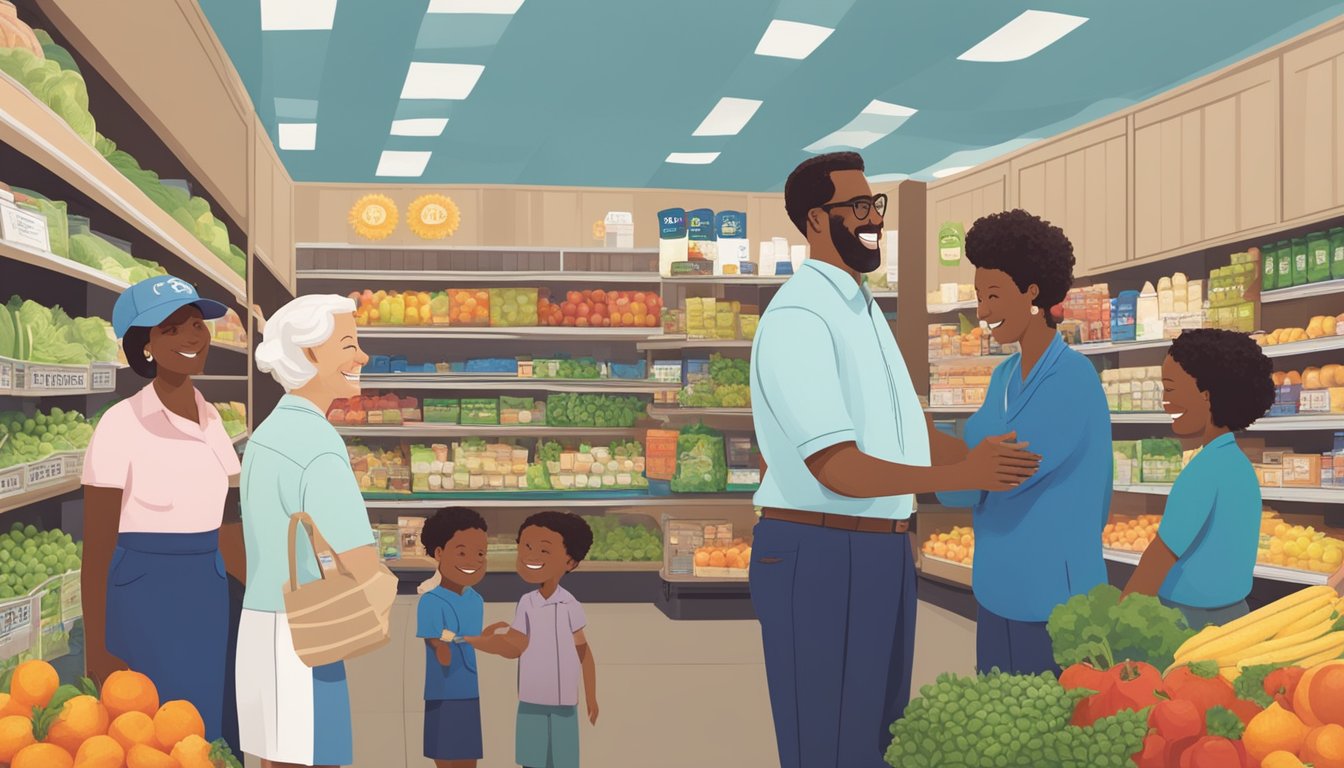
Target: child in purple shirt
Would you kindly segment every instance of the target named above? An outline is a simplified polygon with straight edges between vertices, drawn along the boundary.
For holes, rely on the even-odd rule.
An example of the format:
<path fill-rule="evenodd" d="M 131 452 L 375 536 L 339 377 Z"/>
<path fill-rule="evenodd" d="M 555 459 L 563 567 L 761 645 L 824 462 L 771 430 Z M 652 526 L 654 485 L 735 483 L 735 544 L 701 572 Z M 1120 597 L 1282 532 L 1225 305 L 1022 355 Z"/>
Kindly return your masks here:
<path fill-rule="evenodd" d="M 524 581 L 539 586 L 520 600 L 512 626 L 502 621 L 487 628 L 480 637 L 469 640 L 477 650 L 519 660 L 519 704 L 516 733 L 516 762 L 526 768 L 579 768 L 578 689 L 581 676 L 585 692 L 588 718 L 593 725 L 598 717 L 595 661 L 583 631 L 587 622 L 581 605 L 559 582 L 583 560 L 593 543 L 593 534 L 585 520 L 575 514 L 551 511 L 535 514 L 524 522 L 519 531 L 517 569 Z"/>

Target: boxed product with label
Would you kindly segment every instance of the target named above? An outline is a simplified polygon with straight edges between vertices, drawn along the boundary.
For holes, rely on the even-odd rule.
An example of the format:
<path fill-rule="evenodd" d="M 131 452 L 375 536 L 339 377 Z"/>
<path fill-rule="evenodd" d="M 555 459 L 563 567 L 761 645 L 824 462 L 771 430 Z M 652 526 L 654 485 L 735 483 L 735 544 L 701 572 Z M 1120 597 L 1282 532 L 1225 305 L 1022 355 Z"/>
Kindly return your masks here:
<path fill-rule="evenodd" d="M 1321 487 L 1321 456 L 1317 454 L 1286 454 L 1283 458 L 1283 487 Z"/>
<path fill-rule="evenodd" d="M 464 425 L 499 425 L 499 399 L 465 399 L 461 400 L 460 422 Z"/>
<path fill-rule="evenodd" d="M 8 203 L 0 202 L 0 239 L 19 244 L 40 252 L 50 252 L 50 240 L 47 218 L 41 214 L 33 212 Z"/>
<path fill-rule="evenodd" d="M 726 275 L 733 275 L 742 273 L 741 266 L 743 262 L 750 262 L 751 257 L 750 242 L 747 238 L 746 213 L 736 211 L 720 211 L 715 214 L 714 225 L 717 242 L 717 255 L 715 269 L 715 274 Z"/>
<path fill-rule="evenodd" d="M 1113 440 L 1113 461 L 1114 483 L 1118 485 L 1131 485 L 1137 482 L 1140 475 L 1140 445 L 1138 440 Z"/>
<path fill-rule="evenodd" d="M 1179 441 L 1171 438 L 1143 439 L 1140 448 L 1140 470 L 1142 483 L 1158 483 L 1165 484 L 1174 482 L 1182 467 L 1182 457 L 1183 451 Z"/>
<path fill-rule="evenodd" d="M 709 209 L 697 209 L 686 212 L 686 224 L 688 235 L 688 261 L 708 261 L 711 265 L 716 261 L 717 251 L 714 227 L 714 212 Z"/>
<path fill-rule="evenodd" d="M 1283 469 L 1281 465 L 1258 464 L 1253 464 L 1258 482 L 1261 487 L 1282 487 L 1283 483 Z"/>
<path fill-rule="evenodd" d="M 661 276 L 668 277 L 673 275 L 673 264 L 688 261 L 688 236 L 686 210 L 679 208 L 662 210 L 658 213 L 659 225 L 659 271 Z"/>
<path fill-rule="evenodd" d="M 634 247 L 634 231 L 633 214 L 628 212 L 608 212 L 604 218 L 605 230 L 605 247 L 610 248 L 630 249 Z"/>

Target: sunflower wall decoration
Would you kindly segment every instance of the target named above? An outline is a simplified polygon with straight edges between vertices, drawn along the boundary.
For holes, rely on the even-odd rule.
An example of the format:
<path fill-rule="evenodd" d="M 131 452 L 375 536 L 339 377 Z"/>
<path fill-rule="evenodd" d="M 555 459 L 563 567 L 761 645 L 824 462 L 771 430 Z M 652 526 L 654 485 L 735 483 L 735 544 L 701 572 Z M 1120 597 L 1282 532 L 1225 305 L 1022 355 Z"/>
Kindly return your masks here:
<path fill-rule="evenodd" d="M 395 202 L 387 196 L 379 194 L 370 194 L 360 198 L 349 212 L 349 221 L 356 234 L 368 240 L 381 240 L 390 236 L 395 229 L 398 219 L 398 212 Z"/>
<path fill-rule="evenodd" d="M 407 211 L 408 227 L 423 240 L 439 240 L 447 238 L 456 232 L 461 222 L 461 214 L 459 208 L 449 197 L 439 194 L 428 194 L 418 198 L 411 203 Z"/>
<path fill-rule="evenodd" d="M 604 242 L 606 237 L 606 228 L 604 220 L 598 220 L 593 223 L 591 231 L 594 240 Z"/>

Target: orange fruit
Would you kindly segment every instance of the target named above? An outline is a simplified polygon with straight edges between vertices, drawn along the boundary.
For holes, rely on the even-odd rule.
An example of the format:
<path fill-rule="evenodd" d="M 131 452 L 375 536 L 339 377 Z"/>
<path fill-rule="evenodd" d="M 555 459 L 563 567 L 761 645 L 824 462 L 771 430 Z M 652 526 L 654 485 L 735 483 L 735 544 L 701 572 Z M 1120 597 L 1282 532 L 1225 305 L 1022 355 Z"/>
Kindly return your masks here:
<path fill-rule="evenodd" d="M 98 699 L 88 695 L 82 695 L 70 699 L 62 708 L 60 713 L 50 727 L 46 741 L 61 747 L 72 754 L 77 753 L 82 744 L 93 737 L 106 734 L 109 724 L 109 715 L 107 709 Z"/>
<path fill-rule="evenodd" d="M 38 706 L 45 707 L 50 701 L 59 686 L 59 677 L 55 669 L 46 661 L 32 660 L 21 664 L 15 669 L 11 681 L 10 691 L 11 701 L 26 707 Z"/>
<path fill-rule="evenodd" d="M 0 764 L 7 764 L 24 748 L 36 742 L 33 732 L 31 719 L 20 716 L 7 716 L 0 719 Z"/>
<path fill-rule="evenodd" d="M 160 746 L 156 736 L 153 719 L 147 714 L 137 711 L 133 711 L 122 714 L 112 721 L 107 734 L 118 742 L 124 750 L 129 751 L 135 744 L 142 744 L 156 748 Z"/>
<path fill-rule="evenodd" d="M 1313 685 L 1317 676 L 1337 666 L 1344 666 L 1344 661 L 1337 660 L 1323 663 L 1310 668 L 1302 676 L 1295 691 L 1292 703 L 1292 709 L 1307 726 L 1314 727 L 1325 724 L 1313 711 L 1315 705 L 1322 702 L 1318 702 L 1318 697 L 1312 693 Z"/>
<path fill-rule="evenodd" d="M 1269 754 L 1260 764 L 1260 768 L 1305 768 L 1303 763 L 1297 756 L 1290 752 L 1280 750 Z"/>
<path fill-rule="evenodd" d="M 155 733 L 159 743 L 165 747 L 174 746 L 190 735 L 205 737 L 205 728 L 203 719 L 195 707 L 189 702 L 182 699 L 165 703 L 154 716 Z"/>
<path fill-rule="evenodd" d="M 158 691 L 152 680 L 143 674 L 136 672 L 124 670 L 112 673 L 104 683 L 101 692 L 102 703 L 107 707 L 110 716 L 114 719 L 125 713 L 135 711 L 153 717 L 159 709 L 160 703 Z"/>
<path fill-rule="evenodd" d="M 56 745 L 45 743 L 37 743 L 26 747 L 18 753 L 10 764 L 10 768 L 73 768 L 74 759 L 67 751 Z"/>
<path fill-rule="evenodd" d="M 191 735 L 179 742 L 172 750 L 171 757 L 179 762 L 182 768 L 215 768 L 210 758 L 211 745 L 202 737 Z"/>
<path fill-rule="evenodd" d="M 1308 670 L 1300 682 L 1298 690 L 1302 692 L 1301 697 L 1306 707 L 1301 717 L 1310 726 L 1329 724 L 1344 725 L 1344 662 L 1331 661 Z M 1295 710 L 1300 696 L 1295 694 L 1294 704 Z"/>
<path fill-rule="evenodd" d="M 1295 754 L 1299 753 L 1310 729 L 1293 713 L 1283 708 L 1276 702 L 1253 717 L 1246 726 L 1242 736 L 1243 745 L 1254 763 L 1261 761 L 1271 753 L 1282 750 Z"/>
<path fill-rule="evenodd" d="M 162 751 L 146 745 L 139 744 L 132 747 L 127 753 L 126 768 L 181 768 L 178 761 Z"/>
<path fill-rule="evenodd" d="M 75 756 L 74 768 L 123 768 L 125 761 L 125 750 L 118 742 L 109 736 L 99 735 L 91 738 L 80 746 Z"/>
<path fill-rule="evenodd" d="M 1302 761 L 1313 764 L 1314 768 L 1344 768 L 1344 726 L 1331 723 L 1313 729 L 1308 733 L 1300 754 Z"/>
<path fill-rule="evenodd" d="M 27 717 L 32 717 L 32 712 L 31 707 L 27 707 L 12 699 L 9 693 L 0 693 L 0 718 L 15 715 Z"/>

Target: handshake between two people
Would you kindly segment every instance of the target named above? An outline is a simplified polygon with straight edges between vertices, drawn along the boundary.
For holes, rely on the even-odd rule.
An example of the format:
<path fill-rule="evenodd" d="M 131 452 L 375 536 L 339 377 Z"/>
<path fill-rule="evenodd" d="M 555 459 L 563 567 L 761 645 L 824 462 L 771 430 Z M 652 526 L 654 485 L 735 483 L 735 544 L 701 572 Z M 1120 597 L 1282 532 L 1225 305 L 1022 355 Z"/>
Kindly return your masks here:
<path fill-rule="evenodd" d="M 1041 456 L 1028 451 L 1029 443 L 1017 442 L 1015 431 L 1004 434 L 987 437 L 969 451 L 960 464 L 967 474 L 968 488 L 986 491 L 1006 491 L 1014 489 L 1033 476 L 1039 469 Z"/>

